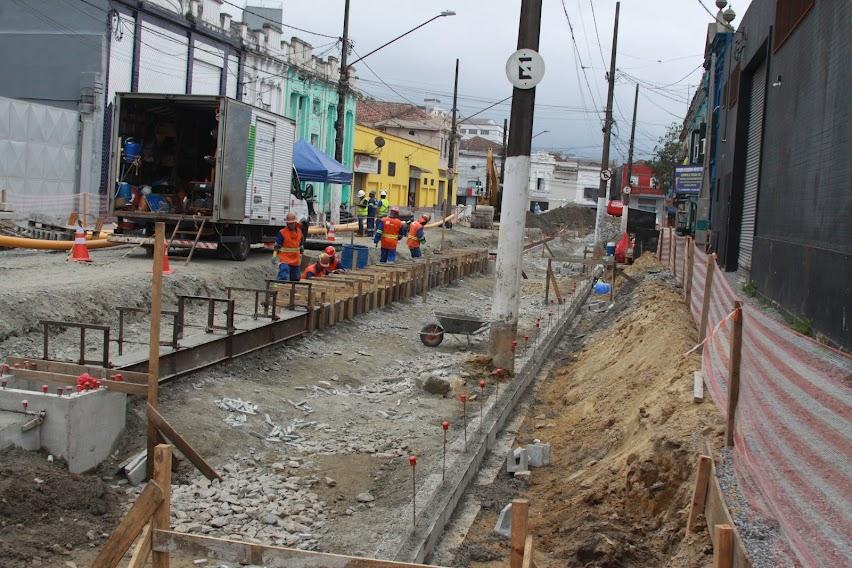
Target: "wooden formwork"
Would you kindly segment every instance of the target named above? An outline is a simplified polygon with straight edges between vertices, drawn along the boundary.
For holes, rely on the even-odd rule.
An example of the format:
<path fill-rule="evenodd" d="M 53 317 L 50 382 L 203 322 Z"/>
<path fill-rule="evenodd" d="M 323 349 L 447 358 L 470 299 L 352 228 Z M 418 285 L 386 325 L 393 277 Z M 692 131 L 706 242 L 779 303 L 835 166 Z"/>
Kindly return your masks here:
<path fill-rule="evenodd" d="M 278 306 L 292 310 L 305 309 L 310 315 L 307 326 L 309 331 L 325 328 L 343 320 L 351 320 L 356 316 L 385 306 L 391 302 L 402 301 L 427 293 L 430 289 L 447 284 L 475 273 L 485 271 L 489 254 L 484 250 L 458 250 L 435 255 L 419 261 L 401 260 L 394 264 L 379 264 L 313 279 L 308 282 L 288 282 L 268 281 L 267 287 L 278 291 Z"/>

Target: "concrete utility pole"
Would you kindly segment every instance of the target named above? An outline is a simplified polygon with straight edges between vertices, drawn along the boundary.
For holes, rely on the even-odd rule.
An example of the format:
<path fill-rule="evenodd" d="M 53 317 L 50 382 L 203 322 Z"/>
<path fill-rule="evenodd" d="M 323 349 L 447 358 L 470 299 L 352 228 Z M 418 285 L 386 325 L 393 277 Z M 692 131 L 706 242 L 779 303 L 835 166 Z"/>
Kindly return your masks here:
<path fill-rule="evenodd" d="M 514 354 L 512 344 L 517 332 L 523 252 L 523 243 L 529 182 L 535 97 L 535 88 L 521 89 L 515 87 L 513 91 L 507 157 L 505 161 L 505 184 L 501 202 L 501 216 L 496 264 L 496 280 L 490 332 L 490 352 L 495 367 L 514 371 Z M 542 0 L 522 0 L 517 48 L 538 51 L 542 8 Z"/>
<path fill-rule="evenodd" d="M 627 170 L 627 187 L 631 187 L 631 182 L 636 124 L 637 120 L 638 97 L 639 91 L 639 84 L 637 83 L 635 87 L 635 95 L 630 139 L 628 155 Z M 621 221 L 621 234 L 627 232 L 627 227 L 629 211 L 629 203 L 632 196 L 628 193 L 623 193 L 623 209 Z"/>
<path fill-rule="evenodd" d="M 457 118 L 457 103 L 458 83 L 459 59 L 457 58 L 455 62 L 454 84 L 452 114 L 450 138 L 449 143 L 448 169 L 449 177 L 447 185 L 447 192 L 444 200 L 443 217 L 445 218 L 449 215 L 450 205 L 454 183 L 455 171 L 454 173 L 455 161 Z M 440 250 L 444 250 L 444 239 L 446 227 L 446 222 L 442 223 L 441 241 Z"/>
<path fill-rule="evenodd" d="M 607 192 L 607 181 L 604 177 L 604 172 L 609 169 L 610 138 L 613 121 L 613 104 L 616 63 L 616 57 L 620 2 L 616 2 L 615 20 L 614 27 L 610 69 L 608 76 L 608 85 L 607 104 L 605 114 L 604 134 L 601 164 L 601 177 L 599 186 L 595 232 L 595 242 L 600 243 L 602 239 L 601 234 L 602 225 L 606 208 Z"/>
<path fill-rule="evenodd" d="M 348 72 L 349 24 L 350 0 L 345 0 L 343 32 L 338 89 L 338 97 L 334 159 L 343 164 L 343 152 L 345 128 L 345 108 L 348 89 Z M 337 224 L 340 220 L 340 207 L 342 188 L 341 184 L 332 184 L 331 200 L 330 205 L 331 222 Z"/>
<path fill-rule="evenodd" d="M 708 244 L 708 234 L 710 206 L 710 167 L 711 149 L 715 100 L 716 62 L 717 55 L 714 51 L 711 55 L 710 72 L 707 99 L 706 122 L 702 183 L 697 204 L 695 227 L 695 244 L 705 251 Z"/>

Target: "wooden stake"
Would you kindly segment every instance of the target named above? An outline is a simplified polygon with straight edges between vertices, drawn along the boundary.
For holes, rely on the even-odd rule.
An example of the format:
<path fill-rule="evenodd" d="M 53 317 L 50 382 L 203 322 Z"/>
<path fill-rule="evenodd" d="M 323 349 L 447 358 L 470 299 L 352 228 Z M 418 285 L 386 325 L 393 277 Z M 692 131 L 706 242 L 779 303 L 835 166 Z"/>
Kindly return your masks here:
<path fill-rule="evenodd" d="M 708 490 L 712 461 L 709 455 L 700 455 L 698 461 L 696 481 L 693 492 L 689 512 L 687 525 L 686 529 L 687 533 L 694 532 L 697 519 L 699 515 L 703 512 Z"/>
<path fill-rule="evenodd" d="M 154 466 L 153 479 L 161 489 L 163 494 L 163 499 L 151 518 L 151 528 L 155 530 L 170 530 L 170 509 L 172 450 L 172 446 L 165 444 L 159 444 L 154 451 Z M 168 552 L 158 552 L 154 551 L 152 555 L 152 568 L 169 568 L 170 556 Z"/>
<path fill-rule="evenodd" d="M 532 535 L 528 534 L 525 541 L 524 554 L 522 561 L 522 568 L 533 568 L 534 564 L 534 560 L 533 558 L 534 552 L 533 539 Z"/>
<path fill-rule="evenodd" d="M 134 549 L 127 568 L 143 568 L 147 565 L 148 559 L 152 550 L 152 532 L 151 525 L 149 522 L 143 530 Z"/>
<path fill-rule="evenodd" d="M 207 479 L 211 480 L 216 479 L 221 480 L 221 477 L 203 458 L 151 405 L 147 405 L 146 409 L 146 413 L 149 423 L 153 423 L 161 435 L 166 438 L 177 447 L 184 455 Z"/>
<path fill-rule="evenodd" d="M 692 283 L 694 260 L 694 249 L 695 247 L 694 240 L 690 236 L 687 241 L 686 258 L 685 262 L 686 266 L 685 271 L 684 297 L 688 308 L 691 312 L 691 299 Z"/>
<path fill-rule="evenodd" d="M 526 499 L 514 499 L 512 502 L 511 515 L 512 513 L 511 526 L 511 545 L 510 568 L 522 568 L 527 534 L 529 501 Z"/>
<path fill-rule="evenodd" d="M 739 394 L 740 380 L 740 371 L 743 325 L 743 316 L 742 303 L 739 301 L 735 301 L 734 306 L 735 313 L 733 317 L 733 327 L 731 335 L 728 399 L 727 411 L 726 435 L 726 446 L 731 447 L 734 445 L 734 436 L 735 420 Z"/>
<path fill-rule="evenodd" d="M 89 211 L 89 195 L 86 191 L 82 196 L 82 226 L 86 226 L 88 221 Z"/>
<path fill-rule="evenodd" d="M 705 340 L 708 323 L 710 305 L 715 267 L 715 254 L 708 254 L 707 261 L 702 309 L 699 330 L 699 342 Z M 703 354 L 706 349 L 706 343 L 701 350 Z"/>
<path fill-rule="evenodd" d="M 547 265 L 546 277 L 545 300 L 545 305 L 549 305 L 549 300 L 550 284 L 552 272 L 552 262 L 551 258 L 548 258 Z"/>
<path fill-rule="evenodd" d="M 714 548 L 714 568 L 733 568 L 733 528 L 728 524 L 717 524 L 714 528 L 715 537 Z"/>
<path fill-rule="evenodd" d="M 675 277 L 675 281 L 677 281 L 677 249 L 676 236 L 672 237 L 671 255 L 669 260 L 671 264 L 671 269 Z"/>
<path fill-rule="evenodd" d="M 671 226 L 668 229 L 668 257 L 667 261 L 670 267 L 673 267 L 672 261 L 673 237 L 673 232 Z"/>
<path fill-rule="evenodd" d="M 664 229 L 662 226 L 659 230 L 658 242 L 657 253 L 658 261 L 661 262 L 663 246 L 663 241 Z"/>
<path fill-rule="evenodd" d="M 149 482 L 129 511 L 121 520 L 109 538 L 92 564 L 92 568 L 114 568 L 121 560 L 134 541 L 151 519 L 158 506 L 163 502 L 164 492 L 156 482 Z"/>
<path fill-rule="evenodd" d="M 159 221 L 155 226 L 153 266 L 152 279 L 149 345 L 148 378 L 148 403 L 153 409 L 158 409 L 158 384 L 159 376 L 161 296 L 163 262 L 164 258 L 165 224 Z M 152 479 L 154 458 L 154 448 L 158 441 L 157 429 L 149 419 L 147 426 L 147 469 L 148 477 Z"/>

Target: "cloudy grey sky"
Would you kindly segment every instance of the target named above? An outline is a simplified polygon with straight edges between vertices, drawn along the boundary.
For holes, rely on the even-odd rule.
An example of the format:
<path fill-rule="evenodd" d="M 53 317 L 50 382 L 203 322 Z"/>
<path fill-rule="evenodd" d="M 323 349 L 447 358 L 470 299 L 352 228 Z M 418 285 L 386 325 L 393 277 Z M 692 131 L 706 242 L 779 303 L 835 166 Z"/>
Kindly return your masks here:
<path fill-rule="evenodd" d="M 368 58 L 356 67 L 361 92 L 387 100 L 407 100 L 421 104 L 424 98 L 438 97 L 446 108 L 451 108 L 454 58 L 460 58 L 459 107 L 462 116 L 470 115 L 512 93 L 505 72 L 505 61 L 516 48 L 520 0 L 351 0 L 350 33 L 356 53 L 364 53 L 446 9 L 457 11 L 457 15 L 439 19 Z M 707 24 L 712 20 L 700 2 L 715 12 L 714 0 L 622 0 L 618 47 L 614 151 L 615 159 L 626 159 L 635 80 L 640 81 L 636 151 L 639 158 L 648 157 L 668 124 L 681 121 L 700 78 Z M 610 54 L 616 0 L 544 0 L 540 52 L 546 63 L 546 74 L 536 93 L 535 132 L 549 130 L 534 140 L 535 149 L 549 149 L 600 158 L 602 114 L 606 98 L 606 73 Z M 328 35 L 341 35 L 344 0 L 283 0 L 284 23 Z M 297 35 L 317 46 L 317 53 L 332 52 L 331 39 L 284 28 L 285 37 Z M 509 101 L 481 115 L 499 121 L 509 116 Z M 740 19 L 750 0 L 737 0 L 732 4 Z M 249 5 L 281 6 L 281 0 L 249 0 Z M 577 49 L 571 39 L 568 18 L 573 26 Z"/>

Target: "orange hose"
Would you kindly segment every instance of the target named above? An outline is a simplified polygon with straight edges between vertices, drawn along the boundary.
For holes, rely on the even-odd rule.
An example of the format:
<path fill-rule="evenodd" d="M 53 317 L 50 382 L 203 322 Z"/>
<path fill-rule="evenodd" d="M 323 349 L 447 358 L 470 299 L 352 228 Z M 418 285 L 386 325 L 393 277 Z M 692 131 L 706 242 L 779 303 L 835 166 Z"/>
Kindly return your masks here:
<path fill-rule="evenodd" d="M 6 236 L 0 235 L 0 247 L 29 249 L 44 250 L 54 250 L 58 251 L 71 249 L 73 245 L 73 241 L 61 241 L 34 239 Z M 97 249 L 120 245 L 120 243 L 109 242 L 105 239 L 87 240 L 87 247 L 90 249 Z"/>

